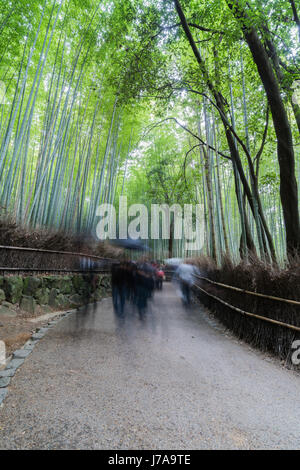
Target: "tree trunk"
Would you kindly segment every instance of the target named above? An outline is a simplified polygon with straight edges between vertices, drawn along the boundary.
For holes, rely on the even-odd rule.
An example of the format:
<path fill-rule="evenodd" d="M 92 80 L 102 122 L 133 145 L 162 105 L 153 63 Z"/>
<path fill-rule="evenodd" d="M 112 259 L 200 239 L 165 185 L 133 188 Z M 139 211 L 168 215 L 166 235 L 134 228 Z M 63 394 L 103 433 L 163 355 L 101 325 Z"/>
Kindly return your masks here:
<path fill-rule="evenodd" d="M 289 0 L 290 3 L 292 8 L 294 19 L 295 22 L 297 26 L 298 30 L 299 41 L 300 43 L 300 20 L 297 11 L 296 6 L 294 0 Z"/>
<path fill-rule="evenodd" d="M 174 221 L 172 218 L 170 225 L 170 235 L 168 245 L 169 258 L 172 258 L 173 256 L 173 246 L 174 228 Z"/>
<path fill-rule="evenodd" d="M 290 257 L 300 253 L 300 225 L 298 207 L 298 201 L 297 184 L 295 174 L 295 163 L 292 134 L 290 125 L 285 107 L 280 93 L 280 89 L 268 55 L 254 28 L 249 25 L 249 18 L 241 6 L 239 0 L 226 1 L 234 15 L 241 23 L 244 36 L 249 47 L 265 90 L 270 107 L 272 115 L 274 127 L 277 139 L 277 153 L 280 171 L 280 193 L 286 231 L 286 238 L 287 252 Z"/>
<path fill-rule="evenodd" d="M 244 171 L 240 155 L 227 118 L 224 102 L 224 98 L 214 85 L 209 75 L 204 62 L 197 47 L 190 30 L 186 19 L 180 4 L 179 0 L 173 0 L 184 31 L 189 42 L 209 90 L 214 98 L 224 127 L 225 133 L 231 156 L 232 162 L 235 165 L 240 177 L 241 182 L 253 214 L 255 217 L 255 210 L 253 200 L 253 196 L 246 177 Z M 252 234 L 248 232 L 249 248 L 251 251 L 254 244 L 251 235 Z M 238 203 L 242 224 L 242 226 L 244 217 L 243 213 L 242 204 Z M 236 187 L 237 198 L 239 192 Z M 237 181 L 236 177 L 234 181 Z"/>
<path fill-rule="evenodd" d="M 210 255 L 216 262 L 217 260 L 216 237 L 215 232 L 215 221 L 214 217 L 213 198 L 212 190 L 211 171 L 210 158 L 206 150 L 203 146 L 202 150 L 204 158 L 205 177 L 206 181 L 207 193 L 207 200 L 209 217 L 210 225 L 210 241 L 211 251 Z"/>

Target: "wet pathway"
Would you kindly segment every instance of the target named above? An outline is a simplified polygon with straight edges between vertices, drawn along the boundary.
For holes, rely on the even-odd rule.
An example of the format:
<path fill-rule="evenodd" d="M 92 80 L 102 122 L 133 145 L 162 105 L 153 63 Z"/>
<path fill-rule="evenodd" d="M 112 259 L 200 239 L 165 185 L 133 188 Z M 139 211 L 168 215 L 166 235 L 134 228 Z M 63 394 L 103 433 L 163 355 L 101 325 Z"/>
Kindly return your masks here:
<path fill-rule="evenodd" d="M 145 321 L 141 322 L 130 309 L 124 325 L 119 325 L 114 316 L 111 300 L 106 298 L 86 314 L 79 312 L 64 319 L 39 342 L 11 382 L 9 393 L 0 411 L 0 448 L 17 449 L 149 449 L 300 448 L 300 377 L 259 353 L 231 338 L 212 325 L 198 306 L 186 311 L 182 306 L 173 286 L 167 284 L 162 292 L 156 293 Z"/>

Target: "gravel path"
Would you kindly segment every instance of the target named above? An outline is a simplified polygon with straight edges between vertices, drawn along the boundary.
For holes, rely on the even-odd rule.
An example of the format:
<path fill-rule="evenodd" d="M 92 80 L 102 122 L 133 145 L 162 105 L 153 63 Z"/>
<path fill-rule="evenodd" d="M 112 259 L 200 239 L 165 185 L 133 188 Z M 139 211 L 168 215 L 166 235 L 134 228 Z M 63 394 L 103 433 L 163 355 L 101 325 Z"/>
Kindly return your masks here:
<path fill-rule="evenodd" d="M 11 382 L 9 393 L 0 410 L 0 449 L 209 449 L 300 448 L 300 377 L 245 345 L 228 336 L 219 328 L 215 327 L 198 306 L 187 311 L 183 308 L 173 286 L 167 284 L 161 293 L 156 293 L 146 320 L 144 324 L 130 311 L 125 324 L 120 326 L 114 318 L 111 300 L 106 299 L 99 303 L 96 311 L 91 310 L 86 314 L 79 312 L 64 319 L 39 342 Z"/>

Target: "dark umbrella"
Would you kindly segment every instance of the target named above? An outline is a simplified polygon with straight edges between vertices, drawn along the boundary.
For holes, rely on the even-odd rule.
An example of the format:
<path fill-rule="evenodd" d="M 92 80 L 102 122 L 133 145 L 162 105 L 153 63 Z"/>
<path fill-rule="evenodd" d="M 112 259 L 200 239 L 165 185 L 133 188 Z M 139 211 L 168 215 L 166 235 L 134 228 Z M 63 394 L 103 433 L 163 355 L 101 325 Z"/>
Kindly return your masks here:
<path fill-rule="evenodd" d="M 142 251 L 149 251 L 149 248 L 147 244 L 140 239 L 136 239 L 136 240 L 129 238 L 125 239 L 122 239 L 110 240 L 110 243 L 116 246 L 121 247 L 125 249 L 131 250 Z"/>

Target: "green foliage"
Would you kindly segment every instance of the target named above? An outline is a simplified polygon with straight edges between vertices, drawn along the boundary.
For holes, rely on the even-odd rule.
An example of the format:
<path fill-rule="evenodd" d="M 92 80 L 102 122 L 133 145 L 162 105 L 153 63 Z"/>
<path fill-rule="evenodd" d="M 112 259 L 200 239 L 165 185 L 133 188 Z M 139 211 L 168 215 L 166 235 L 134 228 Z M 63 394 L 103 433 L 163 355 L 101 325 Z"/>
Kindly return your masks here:
<path fill-rule="evenodd" d="M 276 159 L 276 138 L 271 119 L 265 136 L 267 102 L 264 89 L 250 51 L 243 39 L 242 28 L 254 27 L 269 53 L 271 41 L 278 54 L 278 82 L 287 107 L 293 132 L 297 175 L 300 174 L 299 133 L 291 105 L 292 85 L 300 77 L 300 46 L 289 0 L 260 0 L 240 1 L 248 13 L 245 21 L 237 21 L 225 0 L 182 0 L 181 5 L 204 63 L 207 76 L 199 66 L 180 25 L 173 1 L 135 0 L 70 0 L 61 2 L 57 0 L 17 0 L 0 2 L 0 78 L 6 89 L 4 101 L 0 105 L 0 203 L 3 210 L 11 213 L 24 224 L 57 226 L 70 230 L 93 230 L 97 219 L 95 210 L 100 202 L 115 202 L 121 193 L 128 195 L 130 203 L 201 203 L 205 204 L 207 248 L 212 237 L 211 217 L 214 219 L 218 250 L 224 251 L 227 231 L 232 256 L 238 256 L 241 225 L 233 171 L 226 136 L 207 77 L 222 96 L 224 108 L 237 135 L 247 147 L 258 177 L 258 187 L 280 258 L 284 256 L 282 241 L 283 226 L 273 225 L 269 213 L 281 215 L 279 200 L 279 171 Z M 242 165 L 250 187 L 249 160 L 238 142 Z M 258 245 L 253 216 L 247 203 L 245 207 L 254 241 Z M 209 183 L 213 191 L 212 216 L 207 204 Z M 199 136 L 205 144 L 200 153 Z M 262 153 L 257 156 L 263 142 Z"/>

